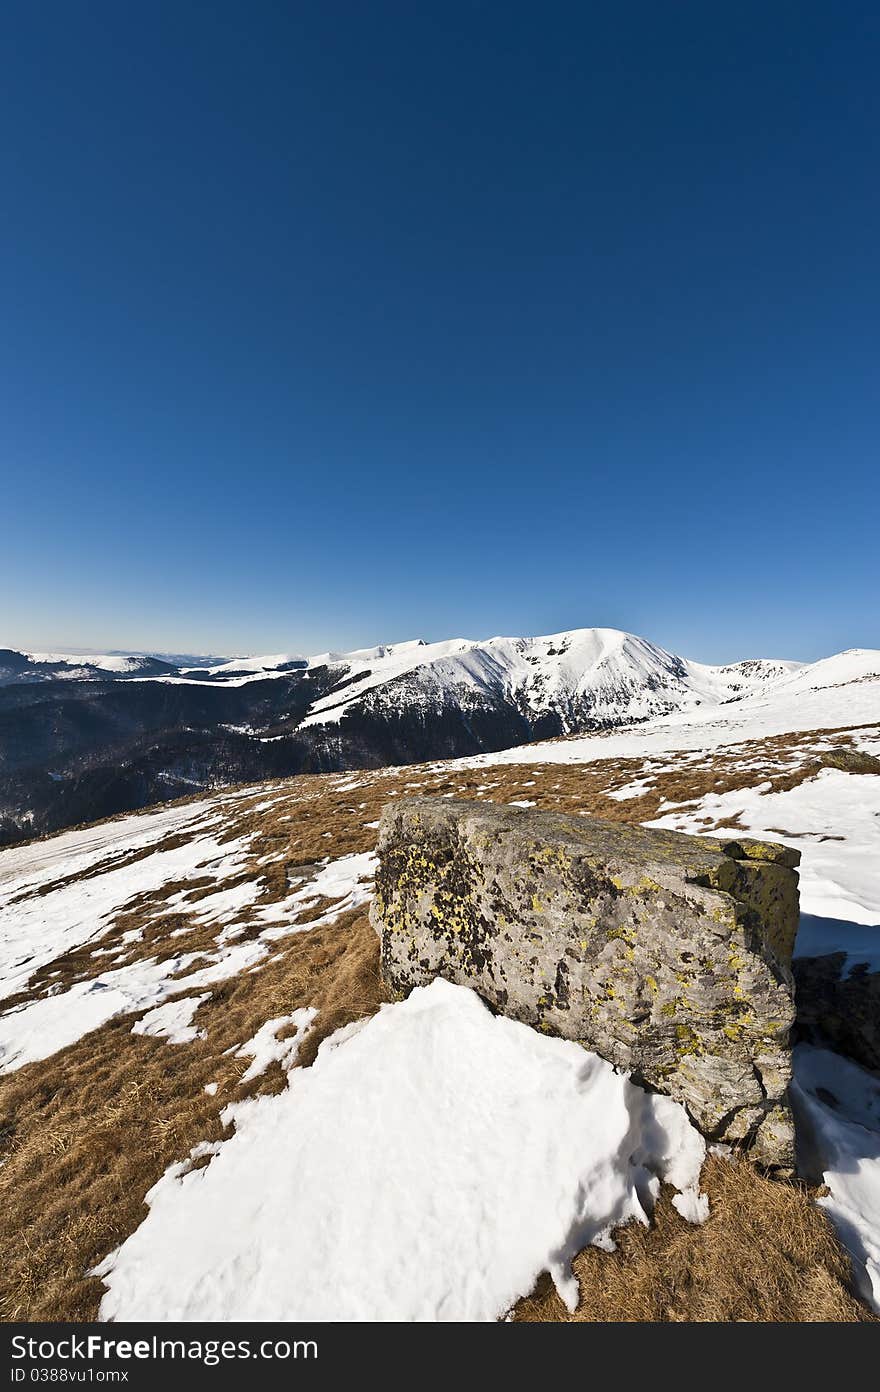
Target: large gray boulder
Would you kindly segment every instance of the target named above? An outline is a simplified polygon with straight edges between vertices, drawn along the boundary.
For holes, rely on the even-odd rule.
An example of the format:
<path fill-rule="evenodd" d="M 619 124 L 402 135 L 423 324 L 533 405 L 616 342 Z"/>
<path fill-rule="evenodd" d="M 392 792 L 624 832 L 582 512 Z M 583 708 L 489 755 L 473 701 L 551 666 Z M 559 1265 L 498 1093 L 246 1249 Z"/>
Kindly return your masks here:
<path fill-rule="evenodd" d="M 380 822 L 378 874 L 370 918 L 380 936 L 384 977 L 397 996 L 438 976 L 473 988 L 499 1011 L 548 1033 L 576 1040 L 684 1104 L 701 1130 L 713 1140 L 746 1144 L 758 1162 L 786 1169 L 793 1164 L 793 1129 L 785 1093 L 790 1079 L 789 1030 L 794 1018 L 791 954 L 798 923 L 797 852 L 779 845 L 739 838 L 712 839 L 551 813 L 444 799 L 410 799 L 388 805 Z"/>

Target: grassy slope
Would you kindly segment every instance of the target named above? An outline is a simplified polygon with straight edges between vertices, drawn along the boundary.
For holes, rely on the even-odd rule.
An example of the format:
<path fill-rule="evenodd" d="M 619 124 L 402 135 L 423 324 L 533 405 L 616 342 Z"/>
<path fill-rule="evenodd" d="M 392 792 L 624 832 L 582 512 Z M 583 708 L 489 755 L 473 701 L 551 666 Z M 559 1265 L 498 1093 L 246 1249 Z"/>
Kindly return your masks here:
<path fill-rule="evenodd" d="M 308 1067 L 322 1038 L 343 1024 L 376 1011 L 383 998 L 375 936 L 362 909 L 344 913 L 336 922 L 283 938 L 259 968 L 217 985 L 194 1019 L 207 1037 L 182 1046 L 130 1033 L 134 1016 L 119 1017 L 53 1056 L 0 1079 L 0 1314 L 3 1319 L 94 1319 L 103 1287 L 86 1272 L 134 1229 L 144 1216 L 144 1195 L 169 1164 L 184 1158 L 196 1142 L 221 1138 L 220 1112 L 228 1102 L 286 1085 L 278 1064 L 245 1088 L 239 1083 L 248 1061 L 227 1052 L 250 1038 L 267 1019 L 310 1005 L 318 1008 L 317 1028 L 302 1052 L 299 1065 Z M 813 775 L 820 766 L 846 767 L 855 757 L 849 733 L 801 735 L 758 741 L 697 759 L 609 760 L 583 765 L 424 766 L 366 774 L 305 777 L 257 787 L 245 797 L 220 796 L 226 840 L 251 835 L 247 864 L 226 885 L 260 876 L 261 898 L 236 916 L 245 938 L 261 931 L 254 914 L 287 895 L 291 876 L 310 876 L 323 859 L 373 849 L 377 832 L 370 826 L 391 796 L 413 793 L 530 801 L 549 810 L 594 813 L 620 821 L 649 821 L 661 806 L 770 779 L 779 791 Z M 864 1320 L 872 1318 L 848 1292 L 848 1264 L 808 1188 L 763 1180 L 746 1164 L 712 1158 L 705 1171 L 713 1212 L 704 1228 L 690 1228 L 664 1200 L 651 1229 L 627 1228 L 614 1255 L 588 1249 L 575 1262 L 583 1296 L 576 1319 Z M 100 946 L 119 945 L 118 963 L 194 950 L 213 941 L 220 925 L 199 923 L 189 913 L 216 885 L 209 879 L 167 884 L 120 912 Z M 34 975 L 27 999 L 97 974 L 108 965 L 91 944 L 57 959 Z M 570 1317 L 545 1283 L 516 1309 L 517 1318 L 557 1320 Z M 607 794 L 644 778 L 641 795 L 618 802 Z M 143 940 L 121 944 L 122 934 L 142 928 Z M 192 892 L 186 905 L 167 903 L 184 888 Z M 324 902 L 303 917 L 317 919 L 330 906 Z M 203 1091 L 208 1082 L 219 1083 L 215 1096 Z M 171 834 L 157 848 L 175 844 Z"/>

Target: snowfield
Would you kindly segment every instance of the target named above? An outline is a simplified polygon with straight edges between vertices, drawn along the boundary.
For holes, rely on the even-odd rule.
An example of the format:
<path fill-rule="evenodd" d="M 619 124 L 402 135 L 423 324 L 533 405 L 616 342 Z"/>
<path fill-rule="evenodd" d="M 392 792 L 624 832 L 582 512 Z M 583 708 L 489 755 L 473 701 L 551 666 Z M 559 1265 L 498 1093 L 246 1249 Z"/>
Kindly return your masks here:
<path fill-rule="evenodd" d="M 676 1185 L 686 1214 L 704 1217 L 697 1186 L 706 1147 L 679 1105 L 646 1093 L 595 1055 L 489 1012 L 472 992 L 438 980 L 359 1026 L 347 1027 L 324 1042 L 311 1069 L 292 1071 L 286 1091 L 228 1109 L 236 1131 L 201 1169 L 173 1166 L 148 1195 L 149 1214 L 139 1228 L 97 1271 L 107 1285 L 100 1318 L 119 1320 L 495 1320 L 548 1269 L 570 1309 L 578 1296 L 569 1261 L 587 1242 L 609 1247 L 612 1228 L 633 1219 L 647 1224 L 662 1179 Z"/>

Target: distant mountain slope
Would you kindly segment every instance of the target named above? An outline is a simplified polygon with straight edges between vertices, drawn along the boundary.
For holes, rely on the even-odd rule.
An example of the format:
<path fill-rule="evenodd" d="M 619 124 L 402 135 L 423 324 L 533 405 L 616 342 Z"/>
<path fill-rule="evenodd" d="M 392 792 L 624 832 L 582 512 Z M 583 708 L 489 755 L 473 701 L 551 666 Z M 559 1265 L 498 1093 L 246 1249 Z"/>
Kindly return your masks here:
<path fill-rule="evenodd" d="M 144 654 L 75 654 L 32 652 L 25 653 L 10 649 L 0 649 L 0 685 L 67 680 L 81 681 L 111 678 L 154 677 L 176 674 L 179 669 L 170 661 Z"/>
<path fill-rule="evenodd" d="M 0 651 L 0 844 L 198 791 L 256 778 L 407 763 L 500 751 L 543 739 L 675 719 L 722 717 L 750 702 L 767 701 L 880 673 L 880 654 L 859 650 L 810 665 L 761 658 L 716 667 L 689 661 L 637 636 L 612 629 L 582 629 L 536 638 L 453 639 L 431 644 L 419 640 L 309 658 L 288 654 L 211 661 L 208 666 L 189 666 L 143 655 L 73 655 Z"/>
<path fill-rule="evenodd" d="M 314 704 L 304 726 L 338 721 L 360 704 L 369 711 L 410 706 L 433 708 L 446 703 L 450 696 L 463 707 L 504 699 L 527 718 L 557 717 L 564 732 L 592 726 L 645 720 L 672 710 L 689 709 L 704 702 L 736 699 L 798 669 L 800 663 L 757 661 L 713 668 L 689 662 L 641 638 L 614 629 L 583 629 L 537 638 L 494 638 L 478 644 L 459 639 L 440 644 L 406 644 L 390 649 L 378 659 L 364 661 L 363 672 L 349 659 L 351 685 L 341 694 L 334 692 Z"/>

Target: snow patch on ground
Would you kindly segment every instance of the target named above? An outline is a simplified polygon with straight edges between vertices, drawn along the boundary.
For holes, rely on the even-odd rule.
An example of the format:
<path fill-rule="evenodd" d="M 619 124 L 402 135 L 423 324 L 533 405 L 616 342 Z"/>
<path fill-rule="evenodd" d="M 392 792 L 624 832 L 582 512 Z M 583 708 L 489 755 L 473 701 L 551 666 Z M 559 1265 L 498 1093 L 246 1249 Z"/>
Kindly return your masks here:
<path fill-rule="evenodd" d="M 50 1056 L 118 1015 L 149 1009 L 154 1017 L 170 995 L 204 990 L 265 962 L 275 941 L 292 933 L 331 924 L 342 914 L 369 901 L 376 860 L 371 853 L 358 853 L 329 862 L 287 898 L 253 914 L 257 922 L 267 924 L 256 937 L 235 943 L 235 927 L 222 926 L 210 949 L 130 962 L 74 983 L 64 991 L 34 999 L 0 1014 L 0 1075 Z M 198 839 L 175 850 L 157 852 L 129 866 L 38 897 L 25 906 L 32 912 L 10 920 L 14 927 L 7 940 L 13 964 L 29 974 L 36 969 L 26 932 L 43 930 L 45 940 L 72 945 L 95 936 L 142 887 L 157 887 L 171 879 L 208 873 L 222 879 L 239 873 L 247 838 L 220 846 L 209 839 Z M 239 887 L 214 893 L 191 907 L 198 922 L 204 905 L 210 901 L 209 920 L 219 922 L 240 911 L 244 900 Z M 325 903 L 327 908 L 318 918 L 300 925 L 298 916 Z M 46 946 L 43 960 L 50 961 L 63 948 Z M 158 911 L 169 912 L 167 902 Z"/>
<path fill-rule="evenodd" d="M 318 920 L 312 920 L 301 927 L 310 929 L 320 926 L 343 913 L 367 903 L 371 896 L 377 858 L 372 852 L 350 854 L 327 863 L 315 875 L 285 898 L 257 911 L 255 916 L 258 921 L 269 924 L 280 923 L 262 934 L 264 940 L 271 941 L 300 930 L 296 922 L 298 916 L 317 907 L 323 898 L 334 901 L 332 909 Z"/>
<path fill-rule="evenodd" d="M 831 1193 L 817 1200 L 833 1220 L 842 1241 L 852 1257 L 855 1277 L 861 1294 L 880 1314 L 880 1081 L 854 1063 L 829 1050 L 802 1044 L 794 1051 L 795 1079 L 790 1090 L 798 1124 L 798 1154 L 800 1171 L 816 1182 L 824 1182 Z"/>
<path fill-rule="evenodd" d="M 453 761 L 444 768 L 489 768 L 502 764 L 577 764 L 616 758 L 644 758 L 673 752 L 706 752 L 737 743 L 793 733 L 845 727 L 872 726 L 880 724 L 880 676 L 871 674 L 880 666 L 880 655 L 873 653 L 870 664 L 854 659 L 850 667 L 838 666 L 838 683 L 814 688 L 808 685 L 797 687 L 780 682 L 754 694 L 721 706 L 712 703 L 609 732 L 528 745 Z"/>
<path fill-rule="evenodd" d="M 286 1092 L 236 1105 L 223 1114 L 237 1128 L 204 1169 L 173 1165 L 148 1194 L 149 1216 L 98 1269 L 108 1287 L 100 1309 L 102 1319 L 211 1320 L 494 1320 L 531 1289 L 542 1270 L 549 1270 L 570 1309 L 578 1298 L 569 1260 L 587 1242 L 610 1248 L 613 1228 L 633 1219 L 646 1223 L 663 1178 L 681 1191 L 687 1216 L 706 1216 L 696 1188 L 706 1147 L 679 1105 L 646 1093 L 594 1054 L 489 1012 L 471 991 L 438 980 L 369 1020 L 346 1028 L 324 1043 L 312 1068 L 292 1072 Z"/>
<path fill-rule="evenodd" d="M 181 1044 L 191 1042 L 197 1038 L 205 1038 L 205 1032 L 192 1025 L 193 1016 L 200 1005 L 209 998 L 210 992 L 196 997 L 185 997 L 168 1002 L 147 1012 L 132 1028 L 132 1034 L 151 1035 L 167 1039 L 170 1043 Z"/>
<path fill-rule="evenodd" d="M 317 1013 L 314 1008 L 301 1008 L 288 1015 L 271 1019 L 262 1025 L 252 1039 L 236 1050 L 236 1057 L 250 1057 L 252 1061 L 240 1080 L 242 1084 L 250 1081 L 264 1073 L 271 1063 L 277 1061 L 286 1071 L 293 1067 L 301 1045 Z M 294 1027 L 296 1033 L 281 1040 L 276 1037 L 282 1029 Z"/>
<path fill-rule="evenodd" d="M 60 833 L 45 840 L 3 849 L 0 855 L 0 891 L 4 903 L 28 889 L 37 889 L 57 879 L 77 876 L 98 864 L 154 844 L 168 835 L 184 831 L 191 832 L 197 824 L 204 830 L 221 820 L 214 801 L 206 799 L 198 803 L 135 814 L 78 830 Z"/>
<path fill-rule="evenodd" d="M 162 1001 L 163 995 L 181 989 L 182 983 L 167 983 L 184 961 L 180 956 L 159 963 L 152 959 L 77 982 L 63 993 L 42 997 L 0 1015 L 0 1075 L 11 1072 L 27 1064 L 50 1056 L 117 1015 L 152 1007 Z"/>
<path fill-rule="evenodd" d="M 231 875 L 243 867 L 247 839 L 222 845 L 211 836 L 194 836 L 173 849 L 155 851 L 133 862 L 85 876 L 40 894 L 32 881 L 27 889 L 4 893 L 0 902 L 0 1000 L 21 991 L 40 967 L 102 934 L 114 918 L 138 896 L 156 892 L 165 884 L 204 875 Z"/>
<path fill-rule="evenodd" d="M 767 783 L 704 798 L 660 817 L 649 825 L 701 833 L 707 830 L 702 819 L 736 820 L 744 835 L 763 837 L 796 847 L 801 853 L 800 886 L 802 912 L 811 918 L 804 936 L 796 944 L 797 955 L 811 955 L 816 951 L 844 951 L 851 954 L 850 968 L 858 962 L 875 961 L 880 968 L 880 778 L 875 774 L 853 774 L 826 768 L 816 776 L 787 791 L 772 794 Z M 735 838 L 736 829 L 723 833 Z"/>
<path fill-rule="evenodd" d="M 197 921 L 207 923 L 223 921 L 228 923 L 229 919 L 255 902 L 259 895 L 261 886 L 259 878 L 243 882 L 229 889 L 216 891 L 206 895 L 194 902 L 188 902 L 190 892 L 184 891 L 166 902 L 171 910 L 184 906 L 190 909 Z"/>

